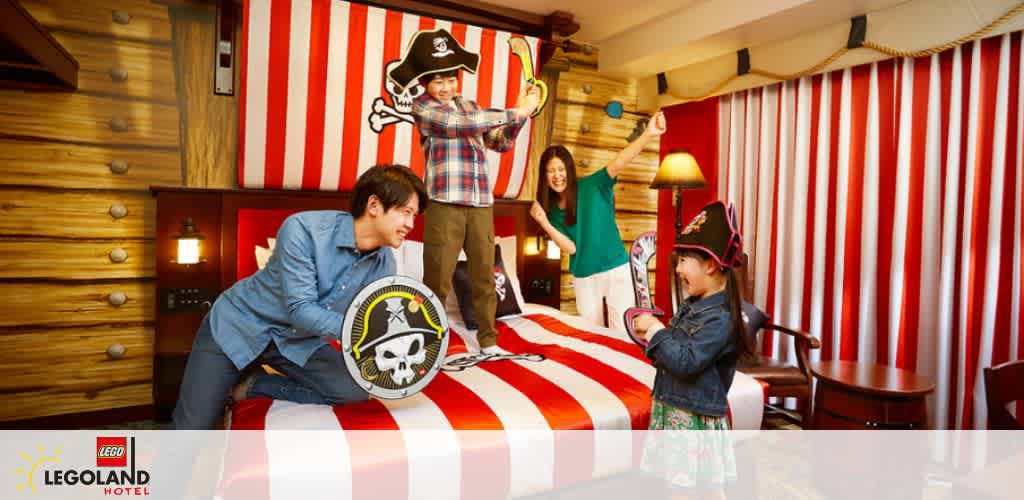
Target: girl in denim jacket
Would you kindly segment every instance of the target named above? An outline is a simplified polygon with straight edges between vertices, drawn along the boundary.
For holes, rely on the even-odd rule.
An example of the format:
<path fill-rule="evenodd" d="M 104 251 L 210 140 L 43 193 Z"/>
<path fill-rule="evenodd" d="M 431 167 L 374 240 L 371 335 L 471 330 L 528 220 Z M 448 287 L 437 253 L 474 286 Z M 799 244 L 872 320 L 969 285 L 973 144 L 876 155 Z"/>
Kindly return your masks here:
<path fill-rule="evenodd" d="M 676 272 L 688 295 L 667 327 L 652 315 L 636 317 L 635 326 L 647 339 L 646 354 L 657 368 L 649 429 L 659 431 L 723 431 L 731 429 L 726 398 L 734 376 L 738 359 L 752 351 L 744 332 L 738 284 L 733 271 L 742 255 L 742 240 L 735 223 L 735 210 L 719 200 L 704 207 L 676 239 Z M 735 462 L 726 432 L 671 433 L 651 432 L 644 453 L 644 469 L 665 479 L 674 487 L 693 488 L 715 487 L 735 478 Z"/>

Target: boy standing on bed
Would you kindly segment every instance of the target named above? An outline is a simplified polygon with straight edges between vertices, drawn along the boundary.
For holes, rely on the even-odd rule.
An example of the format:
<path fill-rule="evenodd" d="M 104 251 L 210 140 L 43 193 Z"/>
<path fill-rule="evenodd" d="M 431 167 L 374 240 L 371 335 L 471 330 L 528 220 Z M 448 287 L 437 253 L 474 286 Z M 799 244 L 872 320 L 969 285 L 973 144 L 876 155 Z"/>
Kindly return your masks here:
<path fill-rule="evenodd" d="M 398 247 L 413 228 L 414 219 L 429 202 L 422 180 L 407 167 L 395 165 L 372 167 L 359 178 L 352 192 L 351 211 L 308 211 L 289 216 L 280 227 L 274 252 L 263 269 L 240 281 L 219 296 L 199 327 L 188 362 L 173 418 L 175 429 L 212 429 L 217 426 L 230 393 L 235 400 L 263 397 L 313 404 L 341 404 L 365 400 L 369 395 L 353 381 L 340 352 L 328 346 L 326 339 L 339 339 L 345 310 L 365 284 L 396 273 L 394 254 L 382 246 Z M 267 364 L 286 376 L 266 375 L 258 367 Z M 238 385 L 245 369 L 255 367 L 254 374 Z"/>
<path fill-rule="evenodd" d="M 427 91 L 414 102 L 413 113 L 426 159 L 425 170 L 426 187 L 432 202 L 424 217 L 423 282 L 443 301 L 447 297 L 460 250 L 465 250 L 472 290 L 473 306 L 479 325 L 477 339 L 482 352 L 489 355 L 510 354 L 498 346 L 495 322 L 496 296 L 494 272 L 494 246 L 493 195 L 486 162 L 486 149 L 504 153 L 511 149 L 519 132 L 539 104 L 540 91 L 532 86 L 520 96 L 516 109 L 482 109 L 474 102 L 458 94 L 459 70 L 475 73 L 480 57 L 467 51 L 444 28 L 416 33 L 403 60 L 386 76 L 402 89 L 417 80 Z"/>

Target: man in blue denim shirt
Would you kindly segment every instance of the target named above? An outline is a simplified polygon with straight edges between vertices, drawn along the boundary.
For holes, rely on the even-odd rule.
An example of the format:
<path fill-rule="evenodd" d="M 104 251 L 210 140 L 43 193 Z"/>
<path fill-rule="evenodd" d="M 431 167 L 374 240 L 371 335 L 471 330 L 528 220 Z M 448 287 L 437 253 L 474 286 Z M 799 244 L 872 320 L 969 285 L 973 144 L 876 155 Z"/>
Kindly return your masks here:
<path fill-rule="evenodd" d="M 397 271 L 393 253 L 382 246 L 398 247 L 413 227 L 415 216 L 424 210 L 428 199 L 422 180 L 405 166 L 376 166 L 362 175 L 354 187 L 350 214 L 342 211 L 315 211 L 298 213 L 286 219 L 279 230 L 274 252 L 263 269 L 235 284 L 217 299 L 198 330 L 188 362 L 173 419 L 176 429 L 212 429 L 219 423 L 228 394 L 247 368 L 267 364 L 286 376 L 273 376 L 257 370 L 232 392 L 235 399 L 258 396 L 314 404 L 343 404 L 367 399 L 368 394 L 356 385 L 339 352 L 327 346 L 326 340 L 340 337 L 344 314 L 353 298 L 364 285 Z"/>

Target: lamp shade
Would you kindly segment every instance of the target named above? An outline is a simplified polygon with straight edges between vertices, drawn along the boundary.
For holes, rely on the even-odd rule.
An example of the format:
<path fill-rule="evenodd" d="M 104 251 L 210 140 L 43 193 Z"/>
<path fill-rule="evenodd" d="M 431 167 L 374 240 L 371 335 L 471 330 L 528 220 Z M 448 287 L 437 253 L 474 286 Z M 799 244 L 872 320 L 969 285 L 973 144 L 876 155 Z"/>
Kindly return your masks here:
<path fill-rule="evenodd" d="M 190 238 L 183 238 L 178 240 L 178 255 L 177 262 L 178 264 L 187 265 L 198 264 L 200 261 L 200 244 L 198 239 Z"/>
<path fill-rule="evenodd" d="M 202 262 L 200 255 L 200 241 L 206 238 L 195 229 L 191 218 L 187 218 L 184 223 L 182 232 L 174 237 L 177 241 L 178 253 L 176 263 L 184 265 L 192 265 Z"/>
<path fill-rule="evenodd" d="M 650 186 L 651 189 L 673 188 L 678 187 L 686 189 L 697 189 L 706 187 L 707 183 L 700 169 L 696 160 L 690 153 L 683 151 L 677 151 L 666 155 L 662 161 L 658 171 Z"/>

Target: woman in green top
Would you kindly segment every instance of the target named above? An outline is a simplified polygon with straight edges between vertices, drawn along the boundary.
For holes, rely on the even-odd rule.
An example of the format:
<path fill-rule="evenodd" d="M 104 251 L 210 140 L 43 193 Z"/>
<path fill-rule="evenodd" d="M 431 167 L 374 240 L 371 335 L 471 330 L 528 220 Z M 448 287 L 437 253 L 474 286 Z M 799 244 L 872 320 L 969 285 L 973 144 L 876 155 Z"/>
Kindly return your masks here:
<path fill-rule="evenodd" d="M 531 215 L 560 249 L 570 255 L 570 271 L 574 277 L 577 310 L 579 315 L 599 325 L 603 324 L 602 298 L 608 301 L 609 327 L 624 332 L 623 317 L 624 310 L 635 305 L 632 282 L 628 266 L 628 258 L 615 219 L 614 187 L 618 173 L 635 158 L 651 140 L 665 134 L 666 126 L 664 114 L 658 111 L 651 117 L 643 134 L 623 149 L 609 165 L 587 176 L 577 179 L 574 159 L 567 149 L 560 145 L 549 146 L 542 154 L 535 201 L 531 209 Z"/>

